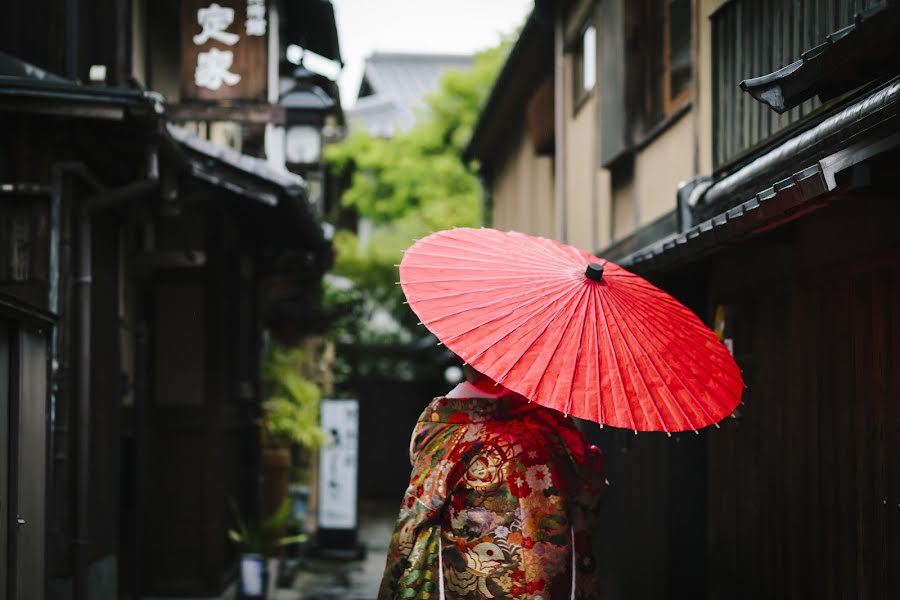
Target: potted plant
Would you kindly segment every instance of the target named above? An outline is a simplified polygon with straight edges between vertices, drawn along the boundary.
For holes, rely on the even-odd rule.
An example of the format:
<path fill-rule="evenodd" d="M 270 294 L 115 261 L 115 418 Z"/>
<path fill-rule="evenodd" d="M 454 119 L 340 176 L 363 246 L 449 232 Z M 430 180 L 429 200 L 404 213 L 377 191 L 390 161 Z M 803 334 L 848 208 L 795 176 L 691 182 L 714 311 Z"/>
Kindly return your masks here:
<path fill-rule="evenodd" d="M 319 426 L 319 408 L 321 396 L 318 386 L 304 375 L 308 361 L 305 352 L 298 348 L 286 348 L 275 344 L 267 354 L 262 366 L 262 379 L 264 395 L 262 429 L 263 510 L 265 514 L 275 513 L 288 496 L 291 446 L 309 450 L 316 448 L 322 444 L 324 436 Z"/>
<path fill-rule="evenodd" d="M 286 498 L 276 511 L 256 524 L 250 522 L 242 516 L 233 498 L 228 503 L 236 527 L 228 529 L 228 537 L 238 548 L 240 556 L 240 593 L 242 598 L 257 598 L 270 597 L 275 590 L 278 577 L 278 555 L 284 546 L 304 542 L 308 537 L 304 534 L 299 534 L 287 536 L 283 534 L 291 519 L 291 502 Z"/>

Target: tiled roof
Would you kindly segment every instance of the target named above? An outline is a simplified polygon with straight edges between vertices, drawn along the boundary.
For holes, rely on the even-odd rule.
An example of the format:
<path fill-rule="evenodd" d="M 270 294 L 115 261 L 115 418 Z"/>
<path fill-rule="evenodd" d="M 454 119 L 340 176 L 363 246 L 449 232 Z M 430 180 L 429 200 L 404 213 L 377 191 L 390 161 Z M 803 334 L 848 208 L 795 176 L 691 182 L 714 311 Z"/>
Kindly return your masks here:
<path fill-rule="evenodd" d="M 802 53 L 798 60 L 766 75 L 742 81 L 739 87 L 756 99 L 780 114 L 817 95 L 823 102 L 849 91 L 869 81 L 896 73 L 900 43 L 897 32 L 900 27 L 900 9 L 891 5 L 879 5 L 855 15 L 853 23 L 826 36 L 823 43 Z"/>
<path fill-rule="evenodd" d="M 162 96 L 154 92 L 121 87 L 94 85 L 84 85 L 51 73 L 13 56 L 0 52 L 0 96 L 22 102 L 26 110 L 40 112 L 41 107 L 50 102 L 66 102 L 66 114 L 76 114 L 78 105 L 90 105 L 86 113 L 94 117 L 102 116 L 106 118 L 122 118 L 126 110 L 132 113 L 147 115 L 161 114 L 164 110 Z M 116 107 L 112 111 L 94 110 L 94 107 Z"/>
<path fill-rule="evenodd" d="M 308 248 L 324 256 L 330 255 L 332 228 L 329 224 L 323 223 L 309 202 L 306 183 L 303 178 L 284 169 L 274 167 L 268 162 L 216 144 L 172 123 L 166 123 L 164 137 L 178 159 L 190 174 L 198 179 L 271 208 L 269 223 L 275 223 L 271 230 L 271 237 L 287 241 L 290 247 L 298 246 Z"/>
<path fill-rule="evenodd" d="M 302 194 L 306 193 L 306 182 L 302 177 L 286 170 L 278 169 L 265 160 L 246 155 L 229 148 L 221 146 L 194 134 L 184 128 L 172 123 L 167 123 L 166 128 L 168 133 L 178 142 L 187 148 L 207 157 L 219 161 L 224 165 L 233 168 L 282 188 L 289 193 Z M 277 194 L 257 191 L 249 195 L 266 204 L 273 205 L 277 204 Z M 194 166 L 195 174 L 199 175 L 203 170 L 199 162 Z"/>
<path fill-rule="evenodd" d="M 472 65 L 473 57 L 464 55 L 414 54 L 398 53 L 376 53 L 367 59 L 361 89 L 370 88 L 374 93 L 359 98 L 354 106 L 347 113 L 351 127 L 362 127 L 375 136 L 388 137 L 396 132 L 408 130 L 415 125 L 418 111 L 425 107 L 424 100 L 427 95 L 437 89 L 441 76 L 447 71 L 453 69 L 466 69 Z"/>

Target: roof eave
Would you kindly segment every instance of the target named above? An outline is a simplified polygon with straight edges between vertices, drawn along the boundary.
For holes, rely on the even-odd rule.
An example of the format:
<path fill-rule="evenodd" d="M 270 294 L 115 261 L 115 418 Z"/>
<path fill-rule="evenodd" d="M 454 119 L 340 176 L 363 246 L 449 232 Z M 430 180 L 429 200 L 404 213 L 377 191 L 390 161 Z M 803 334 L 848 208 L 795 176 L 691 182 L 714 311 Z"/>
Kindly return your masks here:
<path fill-rule="evenodd" d="M 297 44 L 306 49 L 343 65 L 333 5 L 329 0 L 281 0 L 282 13 L 284 17 L 285 42 Z"/>
<path fill-rule="evenodd" d="M 463 162 L 478 160 L 485 164 L 501 140 L 505 139 L 507 131 L 505 126 L 517 113 L 506 109 L 514 106 L 517 101 L 521 100 L 520 110 L 524 110 L 524 104 L 527 98 L 522 98 L 523 92 L 539 83 L 540 74 L 544 72 L 542 68 L 549 66 L 552 73 L 552 52 L 542 53 L 546 43 L 552 51 L 552 29 L 542 11 L 533 10 L 527 19 L 520 35 L 510 51 L 498 75 L 478 118 L 471 137 L 462 153 Z"/>
<path fill-rule="evenodd" d="M 200 180 L 278 211 L 273 217 L 279 220 L 286 218 L 295 224 L 298 234 L 294 239 L 298 246 L 320 251 L 330 251 L 331 241 L 325 226 L 309 203 L 306 184 L 302 178 L 289 172 L 276 171 L 263 160 L 247 156 L 226 148 L 219 147 L 169 122 L 164 130 L 164 135 L 178 160 L 188 173 Z"/>
<path fill-rule="evenodd" d="M 855 15 L 854 23 L 828 35 L 823 43 L 802 53 L 799 59 L 771 73 L 742 81 L 740 87 L 755 99 L 781 114 L 815 96 L 827 101 L 873 80 L 889 77 L 897 72 L 900 40 L 896 33 L 900 27 L 900 9 L 893 6 L 879 6 Z"/>
<path fill-rule="evenodd" d="M 696 259 L 715 250 L 726 243 L 782 225 L 824 205 L 830 194 L 838 189 L 838 176 L 859 164 L 900 147 L 900 76 L 885 86 L 847 106 L 813 128 L 799 134 L 767 152 L 733 174 L 719 179 L 704 189 L 700 194 L 680 197 L 679 204 L 696 203 L 684 208 L 696 220 L 685 222 L 673 212 L 630 236 L 643 244 L 618 243 L 601 251 L 623 266 L 646 272 Z M 803 155 L 793 161 L 792 172 L 785 176 L 780 174 L 787 157 L 796 157 L 800 148 L 811 148 L 815 153 Z M 667 227 L 652 234 L 648 231 L 664 222 Z M 749 188 L 758 190 L 750 193 L 737 191 Z"/>

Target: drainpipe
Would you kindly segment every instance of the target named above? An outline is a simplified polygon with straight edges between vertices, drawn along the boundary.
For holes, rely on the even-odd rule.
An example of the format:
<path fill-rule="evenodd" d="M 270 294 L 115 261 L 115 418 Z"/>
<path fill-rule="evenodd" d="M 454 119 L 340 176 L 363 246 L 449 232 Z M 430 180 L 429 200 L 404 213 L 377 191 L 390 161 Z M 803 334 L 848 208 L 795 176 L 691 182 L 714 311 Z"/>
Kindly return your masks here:
<path fill-rule="evenodd" d="M 74 559 L 73 600 L 88 600 L 88 489 L 90 438 L 90 383 L 91 345 L 90 341 L 91 287 L 91 225 L 87 199 L 75 200 L 72 186 L 63 186 L 63 178 L 68 175 L 77 177 L 96 193 L 103 189 L 103 184 L 80 162 L 64 161 L 54 164 L 54 180 L 71 202 L 77 202 L 72 234 L 73 262 L 72 282 L 74 289 L 74 350 L 73 371 L 75 379 L 74 394 L 74 422 L 70 431 L 75 435 L 75 514 L 74 533 L 72 542 Z"/>
<path fill-rule="evenodd" d="M 562 3 L 556 3 L 554 18 L 554 144 L 555 151 L 554 162 L 554 192 L 556 231 L 555 236 L 558 241 L 565 242 L 567 237 L 565 194 L 565 170 L 564 166 L 565 154 L 565 136 L 564 132 L 565 120 L 564 50 L 563 11 Z"/>
<path fill-rule="evenodd" d="M 145 476 L 144 467 L 146 451 L 146 405 L 149 395 L 148 389 L 149 363 L 149 330 L 146 322 L 142 320 L 137 325 L 135 336 L 135 423 L 135 452 L 134 463 L 135 469 L 133 490 L 135 495 L 134 506 L 135 515 L 131 565 L 132 575 L 132 597 L 136 599 L 143 598 L 144 584 L 144 568 L 141 551 L 144 546 L 145 527 L 143 521 L 145 506 Z"/>
<path fill-rule="evenodd" d="M 76 439 L 76 505 L 74 546 L 75 562 L 75 581 L 74 600 L 88 600 L 88 569 L 89 565 L 88 546 L 89 513 L 88 508 L 89 492 L 88 488 L 90 453 L 91 329 L 91 286 L 92 282 L 91 259 L 91 220 L 86 199 L 82 199 L 77 205 L 73 235 L 74 261 L 75 271 L 72 278 L 74 289 L 75 312 L 76 392 L 77 416 Z"/>
<path fill-rule="evenodd" d="M 158 186 L 158 171 L 154 166 L 156 158 L 155 149 L 151 148 L 148 158 L 149 179 L 136 182 L 108 191 L 83 163 L 63 161 L 54 165 L 54 178 L 59 186 L 65 174 L 76 176 L 94 192 L 94 196 L 86 196 L 76 201 L 71 195 L 69 200 L 76 203 L 72 245 L 73 249 L 74 325 L 75 355 L 73 360 L 75 417 L 73 432 L 75 436 L 75 523 L 73 541 L 74 567 L 73 600 L 88 600 L 89 536 L 89 509 L 90 425 L 91 391 L 91 333 L 92 245 L 91 210 L 109 208 L 128 200 L 134 200 L 154 192 Z"/>

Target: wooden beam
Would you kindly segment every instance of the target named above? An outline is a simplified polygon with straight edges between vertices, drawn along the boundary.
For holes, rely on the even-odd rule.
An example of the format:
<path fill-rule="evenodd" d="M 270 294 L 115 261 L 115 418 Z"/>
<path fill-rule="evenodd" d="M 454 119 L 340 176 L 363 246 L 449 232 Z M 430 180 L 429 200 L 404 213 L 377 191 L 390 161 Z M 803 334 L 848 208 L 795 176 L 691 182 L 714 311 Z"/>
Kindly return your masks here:
<path fill-rule="evenodd" d="M 192 121 L 233 121 L 251 123 L 260 123 L 285 124 L 285 111 L 283 107 L 266 103 L 245 104 L 230 106 L 215 104 L 183 103 L 167 106 L 167 112 L 170 119 L 177 122 Z"/>

